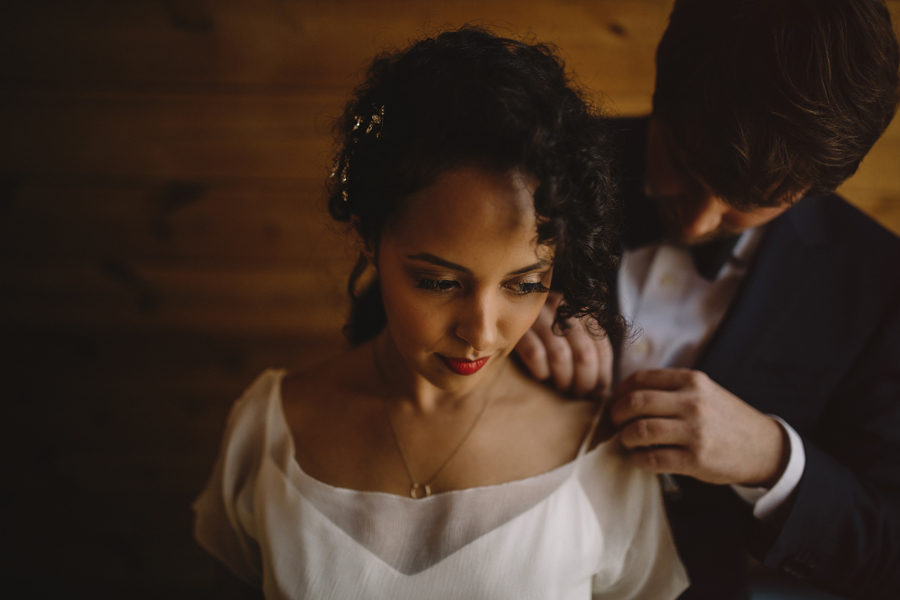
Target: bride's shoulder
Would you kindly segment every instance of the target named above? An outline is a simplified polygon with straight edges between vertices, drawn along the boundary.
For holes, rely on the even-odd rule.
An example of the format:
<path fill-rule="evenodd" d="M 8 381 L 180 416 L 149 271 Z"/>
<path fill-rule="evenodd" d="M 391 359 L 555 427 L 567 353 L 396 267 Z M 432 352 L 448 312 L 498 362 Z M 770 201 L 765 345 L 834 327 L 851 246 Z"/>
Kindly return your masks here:
<path fill-rule="evenodd" d="M 578 423 L 591 421 L 597 409 L 597 401 L 592 399 L 578 398 L 565 395 L 547 383 L 536 381 L 528 375 L 516 368 L 514 376 L 518 390 L 518 396 L 522 402 L 530 405 L 536 410 L 543 413 Z"/>
<path fill-rule="evenodd" d="M 609 418 L 608 410 L 604 409 L 604 402 L 598 398 L 577 398 L 563 394 L 549 384 L 535 380 L 521 370 L 517 370 L 517 377 L 521 397 L 543 414 L 548 421 L 558 419 L 573 428 L 584 427 L 593 433 L 589 447 L 592 448 L 609 439 L 614 434 L 615 429 Z M 595 418 L 599 421 L 594 425 Z"/>
<path fill-rule="evenodd" d="M 319 404 L 326 398 L 331 404 L 349 396 L 363 384 L 361 374 L 364 370 L 364 359 L 367 355 L 358 348 L 351 348 L 337 353 L 313 364 L 286 373 L 281 382 L 281 396 L 285 410 L 297 409 L 309 404 Z"/>
<path fill-rule="evenodd" d="M 287 371 L 281 381 L 281 393 L 282 401 L 286 404 L 300 403 L 320 397 L 323 393 L 332 396 L 340 393 L 352 381 L 354 372 L 358 371 L 354 366 L 355 353 L 353 349 L 342 351 L 301 368 Z"/>

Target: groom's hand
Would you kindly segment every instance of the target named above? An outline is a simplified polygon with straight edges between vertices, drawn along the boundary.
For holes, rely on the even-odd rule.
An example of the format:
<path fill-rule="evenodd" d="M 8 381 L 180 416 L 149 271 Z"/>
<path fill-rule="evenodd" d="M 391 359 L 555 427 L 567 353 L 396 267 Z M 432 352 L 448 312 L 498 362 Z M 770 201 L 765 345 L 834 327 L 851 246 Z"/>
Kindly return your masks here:
<path fill-rule="evenodd" d="M 786 468 L 789 445 L 784 431 L 776 420 L 758 411 L 717 384 L 702 372 L 686 369 L 660 369 L 635 372 L 617 387 L 611 407 L 611 419 L 618 429 L 620 440 L 635 465 L 653 472 L 684 474 L 712 484 L 738 484 L 771 488 Z"/>
<path fill-rule="evenodd" d="M 613 351 L 607 336 L 590 332 L 581 320 L 572 320 L 569 327 L 562 336 L 554 334 L 552 328 L 557 308 L 563 297 L 557 292 L 551 292 L 535 323 L 516 346 L 516 352 L 535 378 L 539 380 L 551 380 L 558 389 L 578 396 L 601 395 L 609 390 L 612 380 Z"/>

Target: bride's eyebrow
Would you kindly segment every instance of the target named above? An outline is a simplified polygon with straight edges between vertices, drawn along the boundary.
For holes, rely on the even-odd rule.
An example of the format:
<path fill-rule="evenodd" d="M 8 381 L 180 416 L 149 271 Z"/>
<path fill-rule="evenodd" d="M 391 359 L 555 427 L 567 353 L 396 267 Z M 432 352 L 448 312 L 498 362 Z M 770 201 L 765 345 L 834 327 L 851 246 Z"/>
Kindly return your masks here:
<path fill-rule="evenodd" d="M 425 262 L 438 266 L 462 272 L 471 276 L 472 272 L 470 269 L 443 259 L 429 253 L 422 253 L 414 255 L 408 255 L 407 259 Z"/>
<path fill-rule="evenodd" d="M 523 274 L 550 266 L 552 262 L 548 260 L 541 260 L 533 264 L 514 271 L 507 274 L 507 276 L 514 275 Z"/>
<path fill-rule="evenodd" d="M 422 254 L 407 255 L 407 259 L 425 262 L 438 266 L 454 270 L 471 275 L 472 271 L 470 269 L 443 259 L 429 253 L 420 253 Z M 552 263 L 548 260 L 541 260 L 535 263 L 508 273 L 507 276 L 526 273 L 550 266 Z"/>

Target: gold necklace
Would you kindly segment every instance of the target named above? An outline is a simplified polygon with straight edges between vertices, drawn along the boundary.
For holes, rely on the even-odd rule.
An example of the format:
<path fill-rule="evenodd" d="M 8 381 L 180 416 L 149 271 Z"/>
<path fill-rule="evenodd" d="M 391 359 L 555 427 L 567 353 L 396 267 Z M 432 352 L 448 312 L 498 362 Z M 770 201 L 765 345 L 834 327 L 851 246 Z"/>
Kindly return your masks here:
<path fill-rule="evenodd" d="M 411 498 L 418 499 L 429 497 L 432 493 L 430 486 L 440 475 L 451 460 L 458 452 L 472 433 L 485 412 L 491 400 L 490 396 L 485 400 L 474 420 L 455 447 L 433 475 L 424 484 L 417 481 L 410 468 L 395 430 L 390 414 L 386 398 L 381 396 L 382 403 L 390 431 L 405 469 L 411 482 L 409 493 Z M 383 387 L 387 390 L 387 379 L 379 361 L 375 342 L 373 340 L 373 359 L 376 370 Z"/>

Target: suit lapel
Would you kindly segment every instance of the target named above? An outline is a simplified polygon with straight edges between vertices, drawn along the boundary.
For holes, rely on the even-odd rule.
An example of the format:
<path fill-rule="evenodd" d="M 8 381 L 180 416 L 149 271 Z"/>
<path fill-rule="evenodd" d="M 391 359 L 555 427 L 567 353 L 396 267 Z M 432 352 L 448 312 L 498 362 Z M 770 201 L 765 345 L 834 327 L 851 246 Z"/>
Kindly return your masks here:
<path fill-rule="evenodd" d="M 744 367 L 752 364 L 778 341 L 779 331 L 786 330 L 779 325 L 804 303 L 815 302 L 808 296 L 813 287 L 808 283 L 816 280 L 821 270 L 826 268 L 826 262 L 815 258 L 823 249 L 827 236 L 822 208 L 817 198 L 806 198 L 772 222 L 748 274 L 731 307 L 695 367 L 706 373 L 719 384 L 735 393 L 761 409 L 765 399 L 756 397 L 747 386 Z"/>

